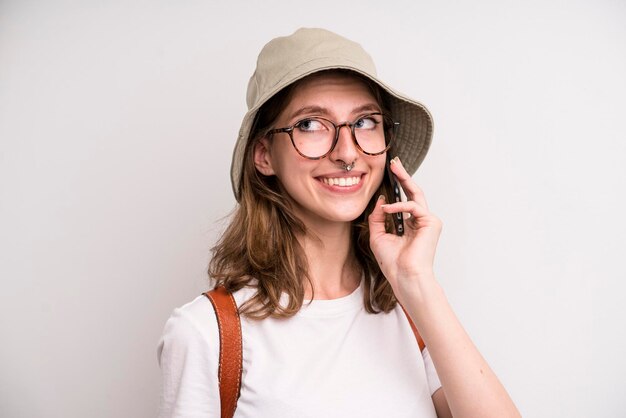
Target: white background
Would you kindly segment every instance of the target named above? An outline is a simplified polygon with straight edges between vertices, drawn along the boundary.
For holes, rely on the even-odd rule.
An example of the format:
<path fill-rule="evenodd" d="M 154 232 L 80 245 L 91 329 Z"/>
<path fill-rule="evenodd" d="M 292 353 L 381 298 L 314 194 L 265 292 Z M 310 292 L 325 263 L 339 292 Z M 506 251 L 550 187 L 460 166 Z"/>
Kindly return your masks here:
<path fill-rule="evenodd" d="M 272 37 L 288 34 L 300 26 L 323 26 L 362 43 L 376 60 L 381 78 L 399 90 L 427 104 L 436 119 L 432 149 L 415 178 L 424 189 L 432 210 L 445 222 L 436 264 L 437 274 L 461 320 L 526 417 L 625 417 L 626 327 L 625 285 L 626 185 L 626 4 L 622 1 L 487 1 L 481 2 L 263 1 L 232 4 L 204 1 L 0 1 L 0 411 L 1 417 L 151 417 L 157 413 L 160 379 L 155 350 L 164 323 L 171 311 L 207 289 L 208 252 L 234 205 L 228 173 L 232 147 L 245 107 L 245 90 L 259 50 Z"/>

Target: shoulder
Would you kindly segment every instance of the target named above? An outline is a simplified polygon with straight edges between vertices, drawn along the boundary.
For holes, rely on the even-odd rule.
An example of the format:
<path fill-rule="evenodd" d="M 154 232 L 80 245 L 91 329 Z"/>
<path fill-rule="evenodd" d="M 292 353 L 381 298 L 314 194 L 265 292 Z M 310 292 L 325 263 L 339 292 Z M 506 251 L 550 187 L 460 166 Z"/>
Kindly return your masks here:
<path fill-rule="evenodd" d="M 214 307 L 208 298 L 203 293 L 186 304 L 173 310 L 165 325 L 160 343 L 159 342 L 158 353 L 160 358 L 164 346 L 168 345 L 180 349 L 187 348 L 191 345 L 208 347 L 209 352 L 219 350 L 219 330 Z M 237 306 L 239 307 L 254 294 L 254 290 L 250 288 L 245 288 L 238 291 L 233 294 Z"/>
<path fill-rule="evenodd" d="M 218 380 L 219 354 L 219 333 L 213 307 L 205 296 L 201 295 L 190 302 L 174 310 L 165 324 L 162 336 L 157 348 L 157 355 L 162 377 L 162 389 L 160 409 L 160 417 L 189 416 L 197 416 L 216 417 L 215 412 L 220 410 L 214 406 L 219 404 L 219 384 Z"/>
<path fill-rule="evenodd" d="M 219 333 L 215 316 L 214 310 L 209 300 L 204 295 L 200 295 L 190 302 L 173 310 L 164 327 L 161 339 L 158 346 L 158 356 L 160 361 L 165 351 L 181 354 L 190 350 L 199 349 L 204 350 L 208 348 L 209 350 L 218 348 L 219 344 Z"/>
<path fill-rule="evenodd" d="M 199 295 L 196 298 L 182 306 L 174 309 L 166 323 L 166 329 L 170 328 L 174 331 L 178 331 L 183 333 L 194 332 L 194 331 L 205 334 L 208 329 L 215 327 L 214 312 L 212 305 L 205 295 Z"/>

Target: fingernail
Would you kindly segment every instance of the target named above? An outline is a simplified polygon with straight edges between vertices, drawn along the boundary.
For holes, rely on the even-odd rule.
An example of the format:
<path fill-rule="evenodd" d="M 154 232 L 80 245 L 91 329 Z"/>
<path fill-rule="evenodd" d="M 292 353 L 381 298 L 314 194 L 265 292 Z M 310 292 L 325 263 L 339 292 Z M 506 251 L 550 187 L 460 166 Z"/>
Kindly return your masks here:
<path fill-rule="evenodd" d="M 400 162 L 399 156 L 395 156 L 392 160 L 392 162 L 396 163 Z"/>
<path fill-rule="evenodd" d="M 378 200 L 383 200 L 383 201 L 385 200 L 385 196 L 381 194 L 380 196 L 379 194 Z"/>

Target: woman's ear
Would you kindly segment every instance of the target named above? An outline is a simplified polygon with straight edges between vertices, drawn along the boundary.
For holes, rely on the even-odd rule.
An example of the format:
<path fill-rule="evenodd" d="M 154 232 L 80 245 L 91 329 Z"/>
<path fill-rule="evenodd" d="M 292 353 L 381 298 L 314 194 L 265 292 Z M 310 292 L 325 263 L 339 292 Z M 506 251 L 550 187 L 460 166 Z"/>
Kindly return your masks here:
<path fill-rule="evenodd" d="M 254 163 L 257 170 L 262 174 L 266 176 L 270 176 L 275 174 L 274 170 L 271 163 L 270 146 L 270 140 L 266 137 L 262 137 L 254 146 Z"/>

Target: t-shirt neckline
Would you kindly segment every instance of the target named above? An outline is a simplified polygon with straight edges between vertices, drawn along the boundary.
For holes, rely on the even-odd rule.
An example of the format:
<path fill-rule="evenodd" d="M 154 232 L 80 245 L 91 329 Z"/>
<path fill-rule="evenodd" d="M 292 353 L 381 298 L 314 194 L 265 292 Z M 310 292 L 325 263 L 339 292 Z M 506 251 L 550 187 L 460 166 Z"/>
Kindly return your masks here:
<path fill-rule="evenodd" d="M 352 293 L 345 296 L 333 299 L 322 299 L 304 300 L 302 307 L 298 313 L 298 315 L 309 317 L 325 317 L 341 315 L 341 314 L 358 310 L 363 307 L 364 281 L 362 279 L 359 285 Z"/>

